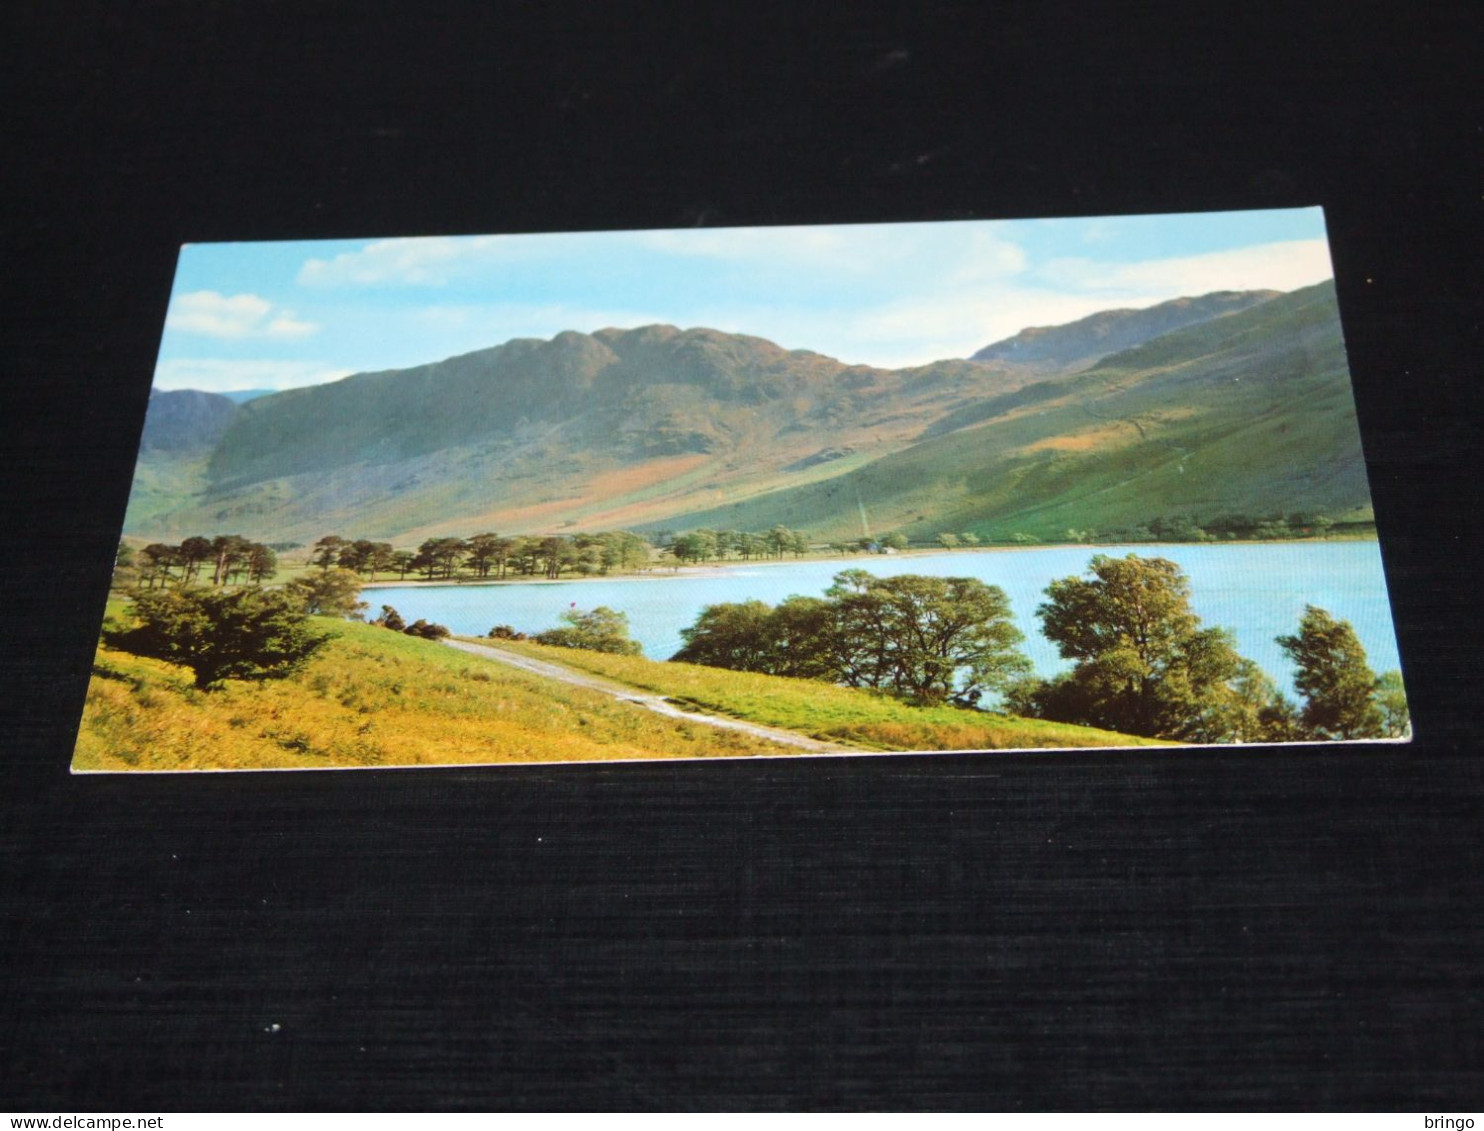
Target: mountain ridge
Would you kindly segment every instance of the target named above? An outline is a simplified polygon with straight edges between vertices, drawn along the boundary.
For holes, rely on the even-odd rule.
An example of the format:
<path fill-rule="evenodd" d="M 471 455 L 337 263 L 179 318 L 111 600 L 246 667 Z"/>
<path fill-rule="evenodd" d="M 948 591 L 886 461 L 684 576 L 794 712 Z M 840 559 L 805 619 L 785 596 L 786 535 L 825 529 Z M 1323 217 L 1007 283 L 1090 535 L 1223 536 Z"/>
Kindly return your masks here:
<path fill-rule="evenodd" d="M 422 366 L 357 374 L 323 385 L 272 394 L 237 405 L 215 443 L 192 449 L 194 464 L 154 450 L 145 501 L 132 499 L 128 531 L 156 538 L 232 530 L 256 537 L 312 539 L 332 530 L 385 539 L 496 529 L 511 533 L 692 524 L 769 526 L 776 520 L 828 537 L 859 532 L 868 506 L 909 530 L 999 529 L 992 510 L 1015 513 L 1017 501 L 994 476 L 1020 483 L 1046 451 L 1062 451 L 1055 478 L 1042 466 L 1031 478 L 1076 494 L 1071 455 L 1078 444 L 1101 459 L 1128 458 L 1130 436 L 1151 445 L 1140 458 L 1157 462 L 1159 443 L 1186 443 L 1195 419 L 1217 420 L 1249 390 L 1275 389 L 1262 367 L 1275 358 L 1344 397 L 1324 409 L 1327 422 L 1348 405 L 1352 424 L 1321 438 L 1311 423 L 1297 422 L 1315 465 L 1330 466 L 1333 446 L 1358 448 L 1331 285 L 1268 300 L 1259 292 L 1221 292 L 1198 309 L 1208 315 L 1066 373 L 1049 355 L 1036 364 L 951 359 L 897 371 L 852 364 L 751 336 L 661 324 L 511 341 Z M 1055 430 L 1021 438 L 1035 450 L 1002 467 L 1004 424 L 1040 416 Z M 1368 505 L 1362 466 L 1358 491 L 1350 473 L 1343 489 L 1308 493 L 1351 509 Z M 1130 408 L 1098 433 L 1087 432 L 1098 411 Z M 1085 391 L 1109 380 L 1128 386 L 1119 394 Z M 911 505 L 886 505 L 911 481 Z M 1182 492 L 1160 489 L 1161 504 L 1180 502 Z M 1308 330 L 1293 321 L 1299 308 L 1310 309 Z M 1293 413 L 1280 391 L 1274 413 Z M 1188 319 L 1193 299 L 1175 311 Z"/>
<path fill-rule="evenodd" d="M 1270 290 L 1218 291 L 1192 297 L 1181 297 L 1146 308 L 1121 308 L 1102 311 L 1061 325 L 1029 327 L 973 353 L 970 360 L 1011 362 L 1054 370 L 1068 371 L 1091 364 L 1111 354 L 1192 325 L 1236 313 L 1277 297 L 1281 292 Z"/>

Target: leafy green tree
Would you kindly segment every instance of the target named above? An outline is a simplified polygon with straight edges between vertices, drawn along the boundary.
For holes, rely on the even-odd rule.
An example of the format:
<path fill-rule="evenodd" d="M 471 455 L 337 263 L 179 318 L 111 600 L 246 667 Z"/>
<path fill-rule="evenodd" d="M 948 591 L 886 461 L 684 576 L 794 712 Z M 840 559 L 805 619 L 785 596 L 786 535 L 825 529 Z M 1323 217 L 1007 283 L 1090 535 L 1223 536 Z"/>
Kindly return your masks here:
<path fill-rule="evenodd" d="M 1336 619 L 1324 609 L 1307 605 L 1297 634 L 1277 637 L 1277 642 L 1296 666 L 1295 685 L 1305 700 L 1299 719 L 1310 737 L 1325 739 L 1352 739 L 1380 737 L 1386 733 L 1386 714 L 1376 700 L 1377 678 L 1367 663 L 1365 651 L 1349 622 Z"/>
<path fill-rule="evenodd" d="M 213 585 L 228 584 L 232 575 L 240 569 L 249 556 L 252 543 L 243 537 L 235 534 L 217 536 L 211 540 L 212 559 L 214 563 Z"/>
<path fill-rule="evenodd" d="M 973 579 L 906 576 L 878 578 L 860 569 L 840 572 L 824 599 L 792 596 L 774 609 L 759 601 L 709 606 L 682 636 L 687 643 L 672 659 L 722 667 L 882 689 L 918 702 L 939 703 L 952 696 L 1003 688 L 1030 665 L 1016 649 L 1022 637 L 1011 621 L 1004 592 Z"/>
<path fill-rule="evenodd" d="M 186 589 L 140 593 L 134 600 L 132 627 L 105 629 L 104 637 L 109 646 L 191 668 L 197 688 L 208 689 L 227 679 L 260 680 L 285 677 L 297 669 L 330 638 L 313 631 L 293 597 L 282 591 L 247 589 L 233 591 Z"/>
<path fill-rule="evenodd" d="M 601 572 L 607 573 L 614 569 L 623 570 L 631 569 L 646 563 L 649 555 L 649 544 L 641 537 L 628 531 L 607 532 L 600 536 L 601 546 Z"/>
<path fill-rule="evenodd" d="M 1128 555 L 1120 559 L 1098 554 L 1090 562 L 1091 577 L 1071 577 L 1051 582 L 1046 591 L 1049 600 L 1037 609 L 1046 636 L 1075 666 L 1071 672 L 1042 684 L 1028 698 L 1031 712 L 1058 721 L 1081 723 L 1138 735 L 1196 741 L 1224 741 L 1261 738 L 1260 714 L 1271 697 L 1270 686 L 1255 668 L 1236 653 L 1227 630 L 1203 627 L 1189 605 L 1189 583 L 1177 565 L 1166 559 Z"/>
<path fill-rule="evenodd" d="M 266 545 L 253 542 L 248 549 L 246 563 L 249 581 L 255 585 L 276 575 L 278 563 L 276 553 Z"/>
<path fill-rule="evenodd" d="M 879 578 L 846 570 L 827 594 L 835 599 L 839 655 L 848 659 L 847 681 L 889 690 L 910 699 L 930 704 L 975 691 L 1004 689 L 1015 676 L 1029 670 L 1029 663 L 1017 648 L 1023 638 L 1011 619 L 1008 599 L 1002 590 L 972 578 L 942 578 L 907 575 Z"/>
<path fill-rule="evenodd" d="M 336 535 L 328 535 L 317 540 L 314 544 L 311 562 L 325 570 L 339 564 L 342 550 L 352 545 L 345 539 Z"/>
<path fill-rule="evenodd" d="M 366 603 L 358 600 L 363 580 L 355 572 L 337 567 L 295 578 L 284 589 L 306 614 L 358 618 L 360 612 L 366 608 Z"/>
<path fill-rule="evenodd" d="M 414 568 L 424 571 L 426 578 L 431 581 L 441 577 L 447 579 L 452 578 L 459 561 L 466 551 L 466 544 L 463 539 L 452 537 L 426 539 L 419 547 L 412 564 Z"/>
<path fill-rule="evenodd" d="M 471 537 L 467 544 L 467 560 L 469 565 L 473 566 L 478 576 L 482 579 L 487 578 L 497 559 L 497 553 L 501 539 L 494 533 L 481 533 Z"/>
<path fill-rule="evenodd" d="M 404 550 L 393 551 L 388 568 L 397 572 L 400 580 L 405 580 L 407 574 L 417 568 L 416 561 L 416 556 L 412 551 Z"/>
<path fill-rule="evenodd" d="M 641 645 L 629 637 L 627 615 L 604 606 L 600 606 L 590 611 L 570 609 L 560 617 L 567 626 L 538 634 L 535 638 L 539 643 L 560 647 L 583 649 L 625 655 L 638 655 L 641 651 Z"/>
<path fill-rule="evenodd" d="M 179 548 L 179 556 L 185 567 L 187 581 L 192 580 L 197 576 L 202 565 L 213 558 L 212 542 L 203 536 L 191 536 L 183 540 Z"/>
<path fill-rule="evenodd" d="M 545 577 L 554 580 L 559 578 L 562 571 L 575 561 L 575 548 L 571 539 L 563 535 L 549 535 L 540 540 L 537 552 Z"/>
<path fill-rule="evenodd" d="M 764 602 L 756 599 L 738 603 L 722 603 L 705 607 L 693 625 L 679 630 L 685 645 L 671 659 L 678 662 L 694 663 L 740 671 L 762 672 L 776 674 L 777 651 L 774 640 L 774 631 L 770 621 L 774 610 Z"/>
<path fill-rule="evenodd" d="M 937 535 L 937 540 L 945 549 L 952 549 L 960 546 L 960 540 L 958 535 L 950 532 L 942 532 Z"/>
<path fill-rule="evenodd" d="M 540 540 L 530 536 L 519 536 L 514 539 L 510 552 L 510 561 L 518 573 L 524 576 L 530 576 L 537 572 L 540 562 Z"/>
<path fill-rule="evenodd" d="M 707 550 L 707 541 L 701 532 L 689 532 L 675 537 L 666 549 L 678 563 L 703 561 Z"/>
<path fill-rule="evenodd" d="M 1379 676 L 1376 681 L 1375 700 L 1382 713 L 1384 733 L 1389 737 L 1402 737 L 1410 733 L 1410 717 L 1401 672 L 1396 670 L 1390 670 Z"/>
<path fill-rule="evenodd" d="M 148 588 L 153 588 L 157 582 L 161 585 L 168 585 L 171 579 L 170 569 L 180 564 L 179 548 L 163 543 L 153 543 L 144 547 L 138 554 L 141 581 Z"/>
<path fill-rule="evenodd" d="M 908 539 L 903 533 L 897 532 L 893 532 L 884 536 L 881 540 L 880 544 L 884 547 L 899 551 L 907 549 L 910 544 Z"/>
<path fill-rule="evenodd" d="M 793 532 L 783 524 L 777 524 L 764 535 L 767 545 L 773 556 L 781 559 L 793 544 Z"/>

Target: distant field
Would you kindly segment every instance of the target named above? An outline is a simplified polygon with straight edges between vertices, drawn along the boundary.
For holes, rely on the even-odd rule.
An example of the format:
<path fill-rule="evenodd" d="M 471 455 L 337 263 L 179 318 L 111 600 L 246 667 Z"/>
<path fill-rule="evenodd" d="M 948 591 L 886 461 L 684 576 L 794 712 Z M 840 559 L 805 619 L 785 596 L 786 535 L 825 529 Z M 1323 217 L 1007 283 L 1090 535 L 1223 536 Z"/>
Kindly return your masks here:
<path fill-rule="evenodd" d="M 260 683 L 229 682 L 222 691 L 198 692 L 184 668 L 104 648 L 99 653 L 87 696 L 74 763 L 77 770 L 206 770 L 541 762 L 792 754 L 800 751 L 738 733 L 666 718 L 582 688 L 571 687 L 470 657 L 438 644 L 362 624 L 318 619 L 335 637 L 299 675 Z"/>
<path fill-rule="evenodd" d="M 1169 743 L 1078 726 L 970 711 L 952 707 L 916 708 L 881 693 L 808 681 L 572 649 L 554 648 L 532 643 L 500 641 L 498 646 L 610 678 L 667 697 L 676 703 L 768 725 L 784 727 L 815 738 L 878 750 L 968 750 L 1165 745 Z"/>

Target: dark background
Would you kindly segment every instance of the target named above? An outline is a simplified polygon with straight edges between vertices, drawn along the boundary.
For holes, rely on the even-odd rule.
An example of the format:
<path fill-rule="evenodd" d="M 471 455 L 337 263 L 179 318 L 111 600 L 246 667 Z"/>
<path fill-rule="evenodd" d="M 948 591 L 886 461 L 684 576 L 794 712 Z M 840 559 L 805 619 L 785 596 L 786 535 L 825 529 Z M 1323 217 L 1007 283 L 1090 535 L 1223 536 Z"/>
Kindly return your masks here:
<path fill-rule="evenodd" d="M 377 1107 L 1479 1108 L 1484 1063 L 1478 692 L 1481 125 L 1478 9 L 1463 5 L 980 5 L 663 7 L 197 2 L 11 5 L 0 18 L 4 575 L 0 612 L 0 1107 L 38 1110 Z M 179 243 L 186 241 L 1149 212 L 1324 205 L 1418 739 L 1409 747 L 927 757 L 618 767 L 69 779 L 67 766 Z"/>

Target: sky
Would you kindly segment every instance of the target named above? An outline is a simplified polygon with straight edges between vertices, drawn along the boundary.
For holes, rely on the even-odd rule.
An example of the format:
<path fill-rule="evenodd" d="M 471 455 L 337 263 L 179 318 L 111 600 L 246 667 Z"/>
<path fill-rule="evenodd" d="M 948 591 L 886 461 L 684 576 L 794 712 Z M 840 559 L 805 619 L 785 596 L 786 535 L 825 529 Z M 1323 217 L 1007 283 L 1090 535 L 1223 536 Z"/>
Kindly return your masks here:
<path fill-rule="evenodd" d="M 1322 210 L 1310 209 L 1099 218 L 347 240 L 196 244 L 181 249 L 155 375 L 155 388 L 227 391 L 296 388 L 363 372 L 409 367 L 497 345 L 514 338 L 663 323 L 756 335 L 791 349 L 810 349 L 849 362 L 895 368 L 964 356 L 1030 326 L 1056 325 L 1110 308 L 1135 308 L 1218 290 L 1293 289 L 1332 277 Z"/>

